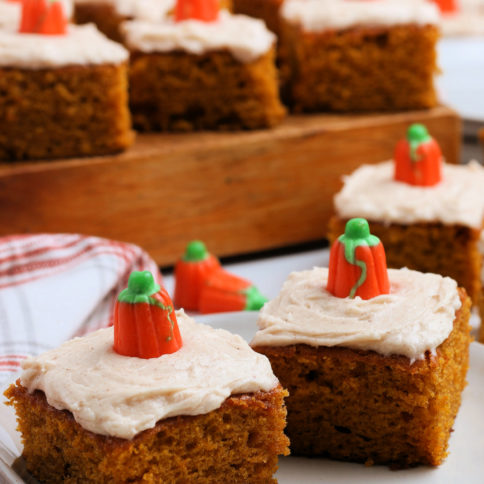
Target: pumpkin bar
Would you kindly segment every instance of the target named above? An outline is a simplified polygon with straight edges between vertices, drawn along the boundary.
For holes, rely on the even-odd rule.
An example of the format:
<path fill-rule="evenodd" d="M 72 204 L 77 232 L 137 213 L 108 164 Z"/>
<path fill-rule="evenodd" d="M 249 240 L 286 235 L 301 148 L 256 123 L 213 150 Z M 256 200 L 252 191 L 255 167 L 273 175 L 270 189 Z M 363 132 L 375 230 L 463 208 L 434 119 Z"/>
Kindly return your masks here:
<path fill-rule="evenodd" d="M 398 468 L 422 464 L 434 466 L 441 464 L 447 454 L 448 441 L 460 404 L 468 367 L 470 336 L 470 299 L 454 280 L 435 274 L 418 272 L 406 269 L 386 269 L 383 247 L 378 238 L 369 234 L 368 224 L 362 218 L 348 221 L 344 235 L 332 245 L 329 266 L 291 274 L 277 297 L 265 305 L 259 314 L 258 330 L 251 344 L 253 349 L 267 356 L 277 377 L 289 392 L 287 433 L 291 441 L 291 453 L 296 455 L 328 457 L 371 464 L 383 464 Z"/>
<path fill-rule="evenodd" d="M 125 43 L 131 52 L 129 80 L 130 86 L 130 103 L 135 127 L 143 131 L 188 131 L 206 129 L 255 129 L 272 127 L 283 119 L 285 112 L 279 98 L 276 69 L 274 62 L 274 49 L 275 35 L 269 32 L 261 21 L 244 16 L 222 11 L 213 21 L 204 21 L 193 18 L 177 21 L 171 18 L 159 23 L 140 21 L 124 22 Z"/>
<path fill-rule="evenodd" d="M 119 152 L 127 148 L 132 142 L 133 138 L 128 107 L 127 74 L 128 53 L 123 47 L 107 39 L 92 25 L 81 26 L 67 25 L 64 33 L 48 34 L 37 32 L 22 33 L 11 30 L 0 30 L 0 160 L 44 159 L 99 155 Z M 46 7 L 55 3 L 39 2 Z"/>
<path fill-rule="evenodd" d="M 288 84 L 283 87 L 295 112 L 325 111 L 354 112 L 407 110 L 433 107 L 438 103 L 433 79 L 437 71 L 436 56 L 436 43 L 439 37 L 439 13 L 436 5 L 426 0 L 375 0 L 368 2 L 356 0 L 287 0 L 281 8 L 281 68 L 284 72 L 289 71 Z"/>
<path fill-rule="evenodd" d="M 359 167 L 356 171 L 344 178 L 344 187 L 334 196 L 335 215 L 329 220 L 328 237 L 331 243 L 339 236 L 347 220 L 353 217 L 365 217 L 369 222 L 373 233 L 380 238 L 385 246 L 388 265 L 395 268 L 406 267 L 424 272 L 432 272 L 452 277 L 465 289 L 476 304 L 482 289 L 481 273 L 483 256 L 480 245 L 484 216 L 484 170 L 476 161 L 465 165 L 451 165 L 444 163 L 437 144 L 422 125 L 412 125 L 408 131 L 407 137 L 399 142 L 395 150 L 394 160 Z"/>
<path fill-rule="evenodd" d="M 126 482 L 275 483 L 278 454 L 288 454 L 288 440 L 284 433 L 286 411 L 283 400 L 287 393 L 280 386 L 266 358 L 254 352 L 242 338 L 225 331 L 196 323 L 182 311 L 175 312 L 167 292 L 155 284 L 150 272 L 136 272 L 130 275 L 128 288 L 120 293 L 115 307 L 114 326 L 65 343 L 58 348 L 24 362 L 21 378 L 5 392 L 10 404 L 15 406 L 24 449 L 22 455 L 30 472 L 39 480 L 50 483 L 77 482 L 117 483 Z"/>

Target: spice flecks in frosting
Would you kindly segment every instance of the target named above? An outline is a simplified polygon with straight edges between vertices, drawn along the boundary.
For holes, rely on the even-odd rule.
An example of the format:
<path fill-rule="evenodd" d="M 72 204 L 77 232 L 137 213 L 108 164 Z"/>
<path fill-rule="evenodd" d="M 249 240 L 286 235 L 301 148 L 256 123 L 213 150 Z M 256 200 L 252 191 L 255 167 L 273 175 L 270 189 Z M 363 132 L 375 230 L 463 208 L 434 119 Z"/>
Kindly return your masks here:
<path fill-rule="evenodd" d="M 456 312 L 461 305 L 456 282 L 450 278 L 403 269 L 399 270 L 389 269 L 390 293 L 365 300 L 360 298 L 350 299 L 337 298 L 321 288 L 328 279 L 328 268 L 315 268 L 311 270 L 292 273 L 284 284 L 279 296 L 264 306 L 260 313 L 258 323 L 259 329 L 251 343 L 252 346 L 284 346 L 296 344 L 331 347 L 338 346 L 364 350 L 372 350 L 383 355 L 403 355 L 413 361 L 424 357 L 427 351 L 434 351 L 451 333 Z"/>
<path fill-rule="evenodd" d="M 254 352 L 241 337 L 220 329 L 198 324 L 179 310 L 177 317 L 183 339 L 183 346 L 178 352 L 151 359 L 132 358 L 119 355 L 112 348 L 113 328 L 103 329 L 81 338 L 76 338 L 55 349 L 24 362 L 21 383 L 31 392 L 37 389 L 44 391 L 49 404 L 55 408 L 69 410 L 80 425 L 95 433 L 129 439 L 145 429 L 153 428 L 160 419 L 180 415 L 196 415 L 205 414 L 220 407 L 224 400 L 233 394 L 272 390 L 278 382 L 266 357 Z"/>

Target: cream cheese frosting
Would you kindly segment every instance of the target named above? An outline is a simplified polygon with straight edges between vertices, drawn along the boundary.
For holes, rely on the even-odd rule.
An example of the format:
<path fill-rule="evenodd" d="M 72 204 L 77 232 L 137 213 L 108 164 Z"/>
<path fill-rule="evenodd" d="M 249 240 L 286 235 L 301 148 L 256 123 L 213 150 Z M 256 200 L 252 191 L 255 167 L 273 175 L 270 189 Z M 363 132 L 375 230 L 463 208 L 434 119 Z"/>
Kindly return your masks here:
<path fill-rule="evenodd" d="M 49 404 L 59 410 L 69 410 L 82 427 L 95 433 L 129 439 L 145 429 L 153 428 L 159 420 L 172 416 L 205 414 L 218 408 L 229 395 L 273 390 L 278 383 L 267 358 L 253 351 L 241 337 L 220 329 L 216 329 L 197 323 L 182 311 L 177 311 L 177 318 L 184 345 L 177 352 L 150 359 L 120 356 L 113 349 L 113 328 L 101 329 L 82 338 L 76 338 L 37 357 L 26 360 L 22 365 L 21 383 L 31 392 L 38 389 L 44 392 Z"/>
<path fill-rule="evenodd" d="M 484 170 L 476 161 L 465 165 L 457 165 L 443 164 L 442 181 L 433 187 L 419 187 L 393 180 L 394 169 L 392 160 L 374 165 L 363 165 L 350 175 L 344 178 L 344 187 L 334 198 L 335 211 L 342 218 L 364 217 L 371 221 L 387 223 L 411 224 L 421 222 L 438 222 L 448 225 L 457 224 L 480 229 L 484 216 Z"/>
<path fill-rule="evenodd" d="M 176 22 L 171 18 L 159 23 L 137 20 L 122 23 L 122 30 L 125 35 L 125 43 L 131 50 L 138 50 L 146 53 L 159 52 L 169 52 L 179 50 L 198 55 L 211 51 L 227 50 L 240 62 L 247 63 L 255 60 L 270 50 L 276 39 L 275 35 L 267 29 L 263 21 L 243 15 L 233 15 L 226 11 L 221 11 L 218 20 L 214 22 L 204 22 L 196 20 L 191 20 Z"/>
<path fill-rule="evenodd" d="M 390 293 L 367 300 L 334 297 L 325 289 L 328 276 L 328 268 L 315 268 L 311 270 L 291 273 L 277 298 L 267 303 L 260 312 L 258 322 L 259 328 L 250 346 L 284 346 L 296 344 L 331 347 L 338 346 L 364 350 L 372 350 L 383 355 L 404 355 L 412 361 L 422 359 L 427 351 L 433 352 L 449 335 L 452 329 L 456 311 L 461 305 L 456 282 L 450 278 L 430 273 L 422 273 L 405 269 L 389 269 Z"/>
<path fill-rule="evenodd" d="M 81 26 L 69 25 L 67 34 L 61 36 L 30 34 L 20 34 L 16 32 L 5 31 L 0 29 L 0 67 L 15 67 L 28 69 L 54 68 L 75 65 L 117 64 L 127 61 L 129 54 L 123 46 L 108 39 L 91 24 Z"/>
<path fill-rule="evenodd" d="M 282 6 L 281 15 L 286 21 L 301 26 L 305 31 L 314 32 L 330 29 L 347 29 L 361 26 L 370 27 L 380 27 L 409 24 L 425 25 L 430 24 L 435 25 L 439 23 L 440 17 L 438 7 L 432 2 L 425 0 L 374 0 L 370 1 L 352 0 L 286 0 Z"/>

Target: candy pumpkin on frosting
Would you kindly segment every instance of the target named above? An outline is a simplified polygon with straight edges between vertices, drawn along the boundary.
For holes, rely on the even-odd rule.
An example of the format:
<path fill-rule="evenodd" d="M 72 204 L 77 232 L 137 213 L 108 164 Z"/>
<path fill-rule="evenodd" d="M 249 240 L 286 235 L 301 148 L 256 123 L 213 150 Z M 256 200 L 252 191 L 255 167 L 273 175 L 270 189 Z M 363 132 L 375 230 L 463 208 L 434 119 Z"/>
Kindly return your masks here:
<path fill-rule="evenodd" d="M 345 233 L 336 240 L 331 248 L 330 255 L 327 290 L 335 296 L 342 298 L 353 298 L 357 296 L 363 299 L 370 299 L 382 294 L 388 294 L 390 288 L 387 270 L 384 248 L 378 237 L 370 234 L 368 222 L 360 217 L 348 221 L 345 228 Z"/>
<path fill-rule="evenodd" d="M 173 305 L 169 296 L 165 289 L 156 284 L 151 273 L 147 271 L 139 272 L 134 271 L 129 277 L 128 288 L 121 292 L 116 303 L 114 317 L 114 350 L 121 355 L 143 358 L 154 358 L 162 355 L 175 352 L 182 346 L 182 342 Z"/>
<path fill-rule="evenodd" d="M 57 0 L 22 0 L 22 6 L 19 33 L 31 33 L 47 35 L 63 35 L 67 33 L 67 22 L 62 3 Z"/>
<path fill-rule="evenodd" d="M 218 20 L 219 8 L 219 0 L 177 0 L 175 8 L 175 19 L 177 22 L 192 19 L 207 22 L 212 22 Z"/>
<path fill-rule="evenodd" d="M 430 136 L 425 126 L 421 124 L 413 124 L 408 129 L 406 138 L 399 141 L 396 146 L 394 155 L 395 169 L 394 179 L 408 184 L 422 186 L 432 186 L 438 184 L 441 180 L 442 153 L 439 146 L 435 139 Z"/>

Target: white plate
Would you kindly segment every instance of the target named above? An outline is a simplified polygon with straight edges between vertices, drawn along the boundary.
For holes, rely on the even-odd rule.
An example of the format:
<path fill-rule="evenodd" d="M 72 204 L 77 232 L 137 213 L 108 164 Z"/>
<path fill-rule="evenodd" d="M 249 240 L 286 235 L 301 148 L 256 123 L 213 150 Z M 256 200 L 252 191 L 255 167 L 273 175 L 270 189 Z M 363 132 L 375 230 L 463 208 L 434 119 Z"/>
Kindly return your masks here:
<path fill-rule="evenodd" d="M 368 483 L 377 484 L 381 483 L 414 484 L 453 484 L 460 482 L 467 484 L 481 484 L 483 480 L 484 430 L 484 387 L 482 383 L 484 372 L 484 346 L 477 343 L 472 343 L 470 369 L 468 375 L 469 384 L 463 394 L 463 401 L 455 423 L 449 446 L 450 454 L 445 462 L 439 468 L 420 467 L 407 470 L 393 471 L 384 466 L 365 467 L 364 465 L 338 462 L 325 459 L 310 459 L 290 457 L 282 458 L 276 476 L 280 484 L 291 484 L 298 483 L 305 484 L 328 483 L 335 484 Z M 27 481 L 16 477 L 9 466 L 2 464 L 2 458 L 10 464 L 20 452 L 19 439 L 15 430 L 15 421 L 13 413 L 6 407 L 0 404 L 0 482 L 20 484 Z M 241 312 L 196 317 L 198 321 L 228 330 L 242 336 L 249 341 L 255 332 L 257 313 Z"/>

